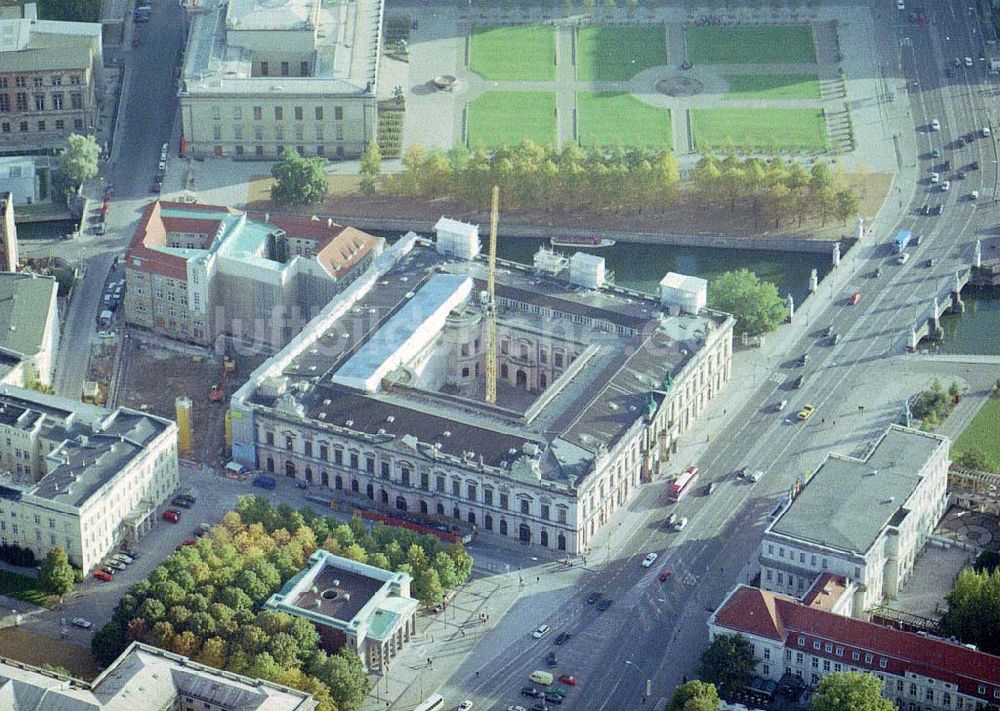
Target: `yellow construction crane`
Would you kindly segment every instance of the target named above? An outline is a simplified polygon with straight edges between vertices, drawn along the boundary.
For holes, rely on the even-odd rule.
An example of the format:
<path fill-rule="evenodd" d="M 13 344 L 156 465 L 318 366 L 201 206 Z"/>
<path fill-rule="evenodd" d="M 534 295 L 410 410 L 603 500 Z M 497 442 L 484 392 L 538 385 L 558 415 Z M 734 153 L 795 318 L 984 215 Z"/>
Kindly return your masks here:
<path fill-rule="evenodd" d="M 499 189 L 495 185 L 492 190 L 492 203 L 490 225 L 490 237 L 487 286 L 488 299 L 484 309 L 487 322 L 487 331 L 485 361 L 485 374 L 486 378 L 485 399 L 487 403 L 494 404 L 496 400 L 497 372 L 497 312 L 495 294 L 495 272 Z"/>

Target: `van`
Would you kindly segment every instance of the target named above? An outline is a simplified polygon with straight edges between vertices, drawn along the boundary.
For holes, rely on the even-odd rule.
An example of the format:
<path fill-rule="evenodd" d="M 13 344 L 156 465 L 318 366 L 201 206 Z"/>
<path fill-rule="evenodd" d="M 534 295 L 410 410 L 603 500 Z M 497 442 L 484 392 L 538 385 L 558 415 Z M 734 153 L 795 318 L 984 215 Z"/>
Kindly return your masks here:
<path fill-rule="evenodd" d="M 530 675 L 530 681 L 545 686 L 553 685 L 554 678 L 553 674 L 547 671 L 535 670 Z"/>
<path fill-rule="evenodd" d="M 253 480 L 253 486 L 268 490 L 273 490 L 276 486 L 276 481 L 274 477 L 266 475 L 262 475 Z"/>

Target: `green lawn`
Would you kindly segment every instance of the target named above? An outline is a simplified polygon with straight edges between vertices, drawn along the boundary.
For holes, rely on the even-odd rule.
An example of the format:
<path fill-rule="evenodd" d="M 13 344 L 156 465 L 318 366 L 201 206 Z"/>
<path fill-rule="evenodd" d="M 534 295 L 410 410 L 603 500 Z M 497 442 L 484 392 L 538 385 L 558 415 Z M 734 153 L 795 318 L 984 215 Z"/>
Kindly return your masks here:
<path fill-rule="evenodd" d="M 37 579 L 10 572 L 5 571 L 0 574 L 0 594 L 7 595 L 41 606 L 49 606 L 49 595 L 37 588 Z"/>
<path fill-rule="evenodd" d="M 956 460 L 963 451 L 973 448 L 978 448 L 985 452 L 992 464 L 995 470 L 1000 470 L 1000 395 L 995 393 L 984 404 L 973 420 L 960 435 L 951 450 L 951 458 Z"/>
<path fill-rule="evenodd" d="M 685 30 L 687 59 L 695 64 L 759 64 L 816 63 L 816 56 L 811 25 L 766 25 L 711 27 L 690 27 Z"/>
<path fill-rule="evenodd" d="M 542 146 L 555 145 L 557 140 L 556 105 L 555 93 L 546 92 L 511 92 L 495 91 L 486 93 L 467 105 L 468 146 L 472 147 L 482 140 L 488 147 L 503 144 L 514 145 L 527 137 Z"/>
<path fill-rule="evenodd" d="M 646 105 L 630 94 L 619 92 L 578 92 L 577 97 L 579 142 L 582 146 L 600 145 L 657 145 L 672 146 L 671 116 L 669 110 Z"/>
<path fill-rule="evenodd" d="M 812 74 L 779 74 L 773 75 L 765 74 L 763 75 L 723 75 L 729 86 L 727 98 L 738 99 L 821 99 L 821 93 L 818 75 Z"/>
<path fill-rule="evenodd" d="M 539 26 L 505 27 L 481 27 L 473 27 L 470 45 L 470 68 L 485 78 L 492 80 L 554 80 L 556 75 L 556 37 L 554 28 Z"/>
<path fill-rule="evenodd" d="M 829 146 L 823 111 L 814 109 L 695 109 L 691 111 L 694 141 L 697 150 L 709 150 L 716 149 L 725 144 L 727 139 L 739 150 L 763 152 L 804 149 L 825 149 Z"/>
<path fill-rule="evenodd" d="M 649 27 L 613 27 L 589 26 L 578 29 L 576 47 L 577 81 L 626 81 L 639 72 L 651 67 L 665 65 L 667 61 L 665 29 L 661 26 Z"/>

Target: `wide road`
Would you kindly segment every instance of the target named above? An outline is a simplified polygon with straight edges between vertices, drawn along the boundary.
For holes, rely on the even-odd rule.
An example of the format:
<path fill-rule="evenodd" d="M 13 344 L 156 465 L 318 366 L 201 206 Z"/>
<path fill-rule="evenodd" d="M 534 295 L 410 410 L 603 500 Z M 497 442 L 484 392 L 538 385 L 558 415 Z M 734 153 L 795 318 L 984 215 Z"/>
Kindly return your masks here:
<path fill-rule="evenodd" d="M 759 541 L 771 513 L 799 477 L 816 467 L 829 451 L 860 455 L 889 423 L 900 419 L 905 399 L 934 373 L 902 359 L 912 327 L 929 314 L 934 296 L 950 292 L 956 270 L 970 265 L 976 237 L 985 236 L 996 209 L 997 171 L 995 137 L 983 138 L 982 129 L 993 123 L 985 101 L 994 92 L 980 56 L 980 18 L 960 5 L 935 6 L 928 27 L 918 27 L 886 0 L 874 9 L 884 41 L 908 86 L 914 134 L 899 145 L 916 145 L 917 155 L 901 155 L 901 166 L 917 167 L 917 180 L 898 184 L 903 198 L 913 195 L 909 213 L 896 225 L 921 237 L 906 264 L 898 265 L 889 245 L 890 231 L 860 245 L 846 285 L 833 292 L 824 284 L 818 295 L 829 304 L 814 316 L 802 338 L 753 376 L 759 387 L 743 409 L 732 413 L 698 462 L 704 479 L 721 482 L 715 494 L 690 496 L 674 507 L 666 505 L 663 484 L 648 487 L 631 509 L 645 512 L 640 525 L 624 530 L 619 554 L 611 563 L 532 600 L 530 596 L 475 649 L 474 659 L 456 671 L 445 691 L 448 699 L 473 698 L 489 709 L 527 702 L 517 694 L 533 669 L 544 669 L 546 653 L 557 651 L 556 673 L 573 673 L 581 680 L 561 708 L 612 711 L 639 707 L 648 679 L 654 701 L 694 674 L 707 639 L 706 619 L 728 590 L 754 572 Z M 757 485 L 736 481 L 731 472 L 742 465 L 767 472 Z M 672 509 L 690 520 L 684 532 L 669 532 L 661 523 Z M 583 600 L 593 590 L 615 600 L 605 613 Z M 816 414 L 805 424 L 794 419 L 796 411 L 806 403 L 816 406 Z M 553 631 L 541 641 L 531 640 L 530 629 L 545 622 Z M 948 192 L 929 182 L 932 168 L 951 184 Z M 660 554 L 652 568 L 641 568 L 642 558 L 650 551 Z M 943 207 L 941 216 L 921 216 L 923 205 Z M 563 646 L 552 645 L 560 630 L 573 634 Z M 787 399 L 786 411 L 776 414 L 772 406 Z M 828 327 L 839 337 L 835 343 L 821 333 Z M 805 376 L 800 390 L 790 386 L 797 375 Z M 666 583 L 657 578 L 663 569 L 672 572 Z M 848 304 L 852 293 L 860 292 L 860 302 Z M 959 148 L 958 137 L 975 137 Z M 532 604 L 542 613 L 531 618 Z M 930 128 L 936 118 L 941 130 Z"/>
<path fill-rule="evenodd" d="M 132 34 L 140 39 L 138 48 L 126 43 L 121 52 L 124 68 L 123 96 L 120 104 L 118 125 L 109 161 L 102 166 L 101 176 L 116 187 L 108 215 L 106 235 L 98 236 L 86 232 L 72 244 L 54 243 L 53 253 L 86 267 L 85 277 L 77 286 L 70 304 L 57 358 L 54 386 L 57 393 L 75 399 L 80 397 L 86 375 L 91 343 L 94 337 L 104 284 L 115 258 L 123 255 L 140 211 L 151 195 L 150 191 L 157 169 L 162 144 L 169 141 L 177 110 L 177 83 L 173 72 L 183 44 L 183 11 L 175 1 L 155 0 L 150 22 L 134 25 L 127 21 Z M 172 145 L 171 150 L 176 154 L 178 146 Z"/>

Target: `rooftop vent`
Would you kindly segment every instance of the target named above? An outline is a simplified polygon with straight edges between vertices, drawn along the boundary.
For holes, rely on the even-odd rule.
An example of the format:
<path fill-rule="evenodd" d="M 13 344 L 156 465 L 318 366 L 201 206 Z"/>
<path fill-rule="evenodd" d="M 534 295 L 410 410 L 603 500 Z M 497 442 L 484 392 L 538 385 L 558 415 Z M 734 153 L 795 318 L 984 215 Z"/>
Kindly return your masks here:
<path fill-rule="evenodd" d="M 351 427 L 354 425 L 354 421 L 352 419 L 348 419 L 345 423 L 346 428 L 347 427 Z"/>
<path fill-rule="evenodd" d="M 389 423 L 393 423 L 395 420 L 395 416 L 391 415 L 389 415 L 388 417 L 387 415 L 386 421 Z"/>
<path fill-rule="evenodd" d="M 452 432 L 447 430 L 446 430 L 442 433 L 444 437 L 450 437 L 452 436 Z"/>

